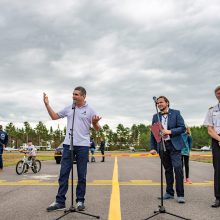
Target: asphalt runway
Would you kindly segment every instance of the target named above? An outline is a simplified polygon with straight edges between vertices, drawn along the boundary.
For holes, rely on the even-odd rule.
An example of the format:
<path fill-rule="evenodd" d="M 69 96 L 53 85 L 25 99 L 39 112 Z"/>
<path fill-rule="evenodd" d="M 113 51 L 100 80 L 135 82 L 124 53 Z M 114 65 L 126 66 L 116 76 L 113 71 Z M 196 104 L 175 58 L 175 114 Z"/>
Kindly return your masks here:
<path fill-rule="evenodd" d="M 105 163 L 100 162 L 101 158 L 97 157 L 95 163 L 88 163 L 87 187 L 86 198 L 86 212 L 100 216 L 100 219 L 107 220 L 137 220 L 145 219 L 153 214 L 154 210 L 158 210 L 161 201 L 156 198 L 160 195 L 160 161 L 158 157 L 125 157 L 107 157 Z M 50 212 L 46 212 L 46 209 L 55 199 L 58 187 L 57 181 L 59 173 L 60 166 L 53 161 L 43 161 L 41 171 L 35 175 L 31 170 L 26 174 L 19 176 L 15 173 L 15 166 L 7 167 L 0 174 L 0 220 L 52 220 L 57 218 L 63 214 L 63 211 Z M 210 207 L 214 199 L 213 178 L 213 169 L 212 164 L 190 161 L 190 176 L 193 182 L 191 185 L 185 184 L 185 194 L 186 204 L 178 204 L 175 199 L 163 202 L 167 211 L 194 220 L 212 220 L 220 219 L 220 209 L 214 209 Z M 61 219 L 65 220 L 76 219 L 74 220 L 96 219 L 73 212 Z M 151 219 L 160 220 L 179 219 L 166 214 L 161 214 Z M 67 209 L 71 203 L 70 187 L 69 189 L 66 203 Z M 74 177 L 77 171 L 74 164 Z M 77 180 L 75 178 L 74 187 Z"/>

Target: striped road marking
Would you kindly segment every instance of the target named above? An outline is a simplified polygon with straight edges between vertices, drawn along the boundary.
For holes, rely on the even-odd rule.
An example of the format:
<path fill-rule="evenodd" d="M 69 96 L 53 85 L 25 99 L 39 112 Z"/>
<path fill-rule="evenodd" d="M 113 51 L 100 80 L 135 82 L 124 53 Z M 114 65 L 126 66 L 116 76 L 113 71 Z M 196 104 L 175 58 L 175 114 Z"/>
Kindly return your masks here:
<path fill-rule="evenodd" d="M 111 196 L 110 203 L 109 213 L 108 220 L 121 220 L 121 215 L 120 198 L 120 189 L 118 179 L 118 168 L 117 157 L 115 157 L 114 169 L 113 173 L 112 184 L 112 192 Z"/>
<path fill-rule="evenodd" d="M 103 156 L 108 157 L 156 157 L 160 156 L 158 154 L 154 155 L 153 155 L 149 153 L 107 153 Z M 212 157 L 212 154 L 195 154 L 191 153 L 190 156 L 195 157 Z M 54 157 L 54 154 L 43 154 L 39 153 L 38 156 L 43 157 Z M 6 156 L 17 156 L 20 154 L 16 153 L 5 153 L 4 152 L 3 157 Z M 98 153 L 93 155 L 95 157 L 102 157 L 103 155 Z M 63 155 L 56 155 L 57 157 L 61 157 Z M 90 155 L 91 157 L 91 154 Z"/>
<path fill-rule="evenodd" d="M 131 180 L 123 182 L 118 182 L 111 180 L 93 180 L 95 181 L 87 182 L 87 186 L 118 186 L 116 187 L 123 186 L 159 186 L 160 184 L 160 182 L 155 182 L 151 180 Z M 57 180 L 55 181 L 46 181 L 33 179 L 27 180 L 13 181 L 1 180 L 0 178 L 0 186 L 58 186 L 58 184 Z M 211 181 L 197 182 L 193 182 L 193 184 L 185 184 L 185 186 L 192 186 L 190 187 L 197 186 L 213 186 L 214 184 L 214 182 L 210 180 Z M 74 180 L 74 185 L 78 184 L 76 183 L 78 182 Z M 69 185 L 71 185 L 71 180 L 69 180 Z M 166 185 L 164 182 L 164 186 Z"/>

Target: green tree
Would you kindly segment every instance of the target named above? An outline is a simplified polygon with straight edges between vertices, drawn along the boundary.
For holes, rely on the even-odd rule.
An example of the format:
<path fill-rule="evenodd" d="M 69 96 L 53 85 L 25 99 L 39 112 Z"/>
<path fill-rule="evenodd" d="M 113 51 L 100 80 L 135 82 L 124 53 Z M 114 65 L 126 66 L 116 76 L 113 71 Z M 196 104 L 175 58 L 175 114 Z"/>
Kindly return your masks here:
<path fill-rule="evenodd" d="M 45 125 L 40 121 L 39 122 L 36 126 L 35 129 L 38 140 L 38 145 L 41 145 L 39 146 L 46 144 L 47 144 L 47 142 L 49 139 L 48 131 Z"/>
<path fill-rule="evenodd" d="M 16 131 L 16 129 L 13 123 L 11 121 L 8 125 L 7 124 L 5 129 L 7 133 L 9 138 L 7 139 L 9 139 L 8 142 L 10 144 L 7 144 L 11 147 L 15 146 L 14 145 L 14 142 L 17 134 Z"/>
<path fill-rule="evenodd" d="M 53 133 L 53 147 L 55 147 L 55 148 L 59 146 L 64 140 L 64 136 L 63 131 L 60 130 L 59 125 L 58 127 Z"/>
<path fill-rule="evenodd" d="M 121 149 L 125 149 L 128 148 L 129 144 L 130 130 L 129 128 L 125 128 L 122 124 L 118 124 L 116 132 L 117 136 L 117 141 L 116 145 L 121 151 Z"/>
<path fill-rule="evenodd" d="M 211 145 L 211 139 L 207 131 L 207 128 L 204 126 L 193 126 L 195 127 L 191 127 L 191 131 L 193 142 L 193 148 L 198 148 L 198 149 L 202 147 L 203 146 L 207 146 Z"/>
<path fill-rule="evenodd" d="M 29 139 L 33 139 L 34 135 L 34 131 L 31 126 L 29 122 L 25 121 L 27 122 L 24 122 L 24 130 L 26 138 L 25 142 L 27 143 Z"/>
<path fill-rule="evenodd" d="M 130 144 L 136 147 L 139 145 L 139 140 L 140 132 L 137 125 L 135 124 L 133 124 L 131 128 L 131 129 Z"/>

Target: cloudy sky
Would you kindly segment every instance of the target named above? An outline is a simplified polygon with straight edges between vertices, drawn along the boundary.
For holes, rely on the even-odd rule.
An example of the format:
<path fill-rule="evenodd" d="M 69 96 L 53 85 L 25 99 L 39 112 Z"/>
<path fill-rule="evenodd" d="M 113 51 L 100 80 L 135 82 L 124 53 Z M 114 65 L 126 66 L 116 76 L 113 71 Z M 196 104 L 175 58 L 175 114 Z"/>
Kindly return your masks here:
<path fill-rule="evenodd" d="M 51 106 L 57 111 L 72 103 L 72 90 L 79 85 L 84 86 L 88 91 L 87 100 L 103 118 L 101 124 L 107 123 L 114 129 L 117 124 L 121 123 L 127 126 L 141 123 L 150 124 L 155 108 L 152 98 L 153 96 L 164 95 L 170 99 L 171 107 L 181 110 L 187 124 L 191 126 L 202 124 L 208 108 L 216 103 L 213 90 L 220 82 L 220 0 L 214 0 L 82 0 L 18 0 L 0 0 L 0 74 L 1 78 L 0 95 L 0 122 L 4 125 L 11 121 L 19 126 L 25 121 L 36 123 L 41 120 L 48 125 L 57 126 L 57 122 L 51 122 L 42 101 L 42 93 L 46 92 L 49 97 Z M 60 126 L 64 125 L 66 121 L 63 119 L 59 121 Z"/>

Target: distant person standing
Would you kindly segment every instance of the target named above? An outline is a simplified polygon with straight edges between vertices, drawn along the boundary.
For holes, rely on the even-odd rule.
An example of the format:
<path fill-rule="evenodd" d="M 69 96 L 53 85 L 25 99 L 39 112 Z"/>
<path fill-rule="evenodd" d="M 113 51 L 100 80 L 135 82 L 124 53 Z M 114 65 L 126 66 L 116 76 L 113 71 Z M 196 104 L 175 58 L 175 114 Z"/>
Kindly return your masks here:
<path fill-rule="evenodd" d="M 91 160 L 91 162 L 96 162 L 95 159 L 94 155 L 96 147 L 96 145 L 93 138 L 91 138 L 90 143 L 90 151 L 92 155 Z"/>
<path fill-rule="evenodd" d="M 3 131 L 3 127 L 4 126 L 0 125 L 0 173 L 3 169 L 3 151 L 4 149 L 7 145 L 8 141 L 8 137 L 7 133 Z"/>
<path fill-rule="evenodd" d="M 192 182 L 189 177 L 189 163 L 190 151 L 192 147 L 192 139 L 191 132 L 189 127 L 187 127 L 186 130 L 186 132 L 182 134 L 182 137 L 185 144 L 185 147 L 181 150 L 182 160 L 182 164 L 185 168 L 185 176 L 184 183 L 192 184 Z"/>
<path fill-rule="evenodd" d="M 213 203 L 211 207 L 215 208 L 220 207 L 220 86 L 218 86 L 214 91 L 216 97 L 218 101 L 218 104 L 213 107 L 209 108 L 209 109 L 204 122 L 204 125 L 208 127 L 208 134 L 211 136 L 212 140 L 211 146 L 212 146 L 213 161 L 214 173 L 214 194 L 216 199 L 214 203 Z"/>
<path fill-rule="evenodd" d="M 104 153 L 105 149 L 105 142 L 103 138 L 101 138 L 100 147 L 101 155 L 102 153 L 102 158 L 101 162 L 104 162 L 105 161 L 105 157 Z"/>

